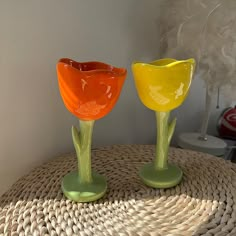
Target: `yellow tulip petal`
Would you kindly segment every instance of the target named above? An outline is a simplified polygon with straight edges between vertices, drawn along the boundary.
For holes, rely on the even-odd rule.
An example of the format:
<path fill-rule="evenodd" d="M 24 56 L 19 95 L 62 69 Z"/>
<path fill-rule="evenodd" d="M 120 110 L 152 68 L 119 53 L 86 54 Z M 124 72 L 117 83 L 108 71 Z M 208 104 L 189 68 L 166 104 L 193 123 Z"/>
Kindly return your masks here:
<path fill-rule="evenodd" d="M 195 60 L 191 59 L 179 61 L 169 58 L 157 60 L 150 63 L 146 63 L 138 62 L 132 64 L 132 69 L 134 76 L 135 84 L 140 98 L 144 105 L 153 110 L 158 111 L 169 111 L 181 105 L 185 99 L 188 93 L 192 79 L 194 69 L 195 65 Z"/>

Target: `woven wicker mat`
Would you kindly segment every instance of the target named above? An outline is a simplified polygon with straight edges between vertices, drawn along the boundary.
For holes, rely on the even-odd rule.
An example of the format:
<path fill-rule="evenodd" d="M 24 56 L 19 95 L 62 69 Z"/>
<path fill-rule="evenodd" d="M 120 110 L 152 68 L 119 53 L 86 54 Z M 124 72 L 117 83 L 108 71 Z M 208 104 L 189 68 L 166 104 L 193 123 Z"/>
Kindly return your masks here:
<path fill-rule="evenodd" d="M 67 173 L 76 168 L 76 160 L 74 154 L 56 158 L 52 161 L 41 166 L 22 178 L 5 194 L 0 199 L 0 235 L 75 235 L 146 235 L 169 235 L 173 236 L 188 235 L 229 235 L 236 236 L 236 166 L 231 163 L 209 155 L 195 152 L 172 148 L 169 153 L 170 161 L 178 164 L 184 170 L 184 177 L 182 183 L 176 187 L 166 190 L 153 189 L 143 185 L 137 175 L 138 170 L 144 163 L 153 159 L 156 147 L 148 145 L 121 145 L 95 149 L 92 154 L 93 168 L 107 177 L 109 188 L 104 198 L 94 203 L 75 203 L 64 198 L 60 188 L 61 178 Z"/>

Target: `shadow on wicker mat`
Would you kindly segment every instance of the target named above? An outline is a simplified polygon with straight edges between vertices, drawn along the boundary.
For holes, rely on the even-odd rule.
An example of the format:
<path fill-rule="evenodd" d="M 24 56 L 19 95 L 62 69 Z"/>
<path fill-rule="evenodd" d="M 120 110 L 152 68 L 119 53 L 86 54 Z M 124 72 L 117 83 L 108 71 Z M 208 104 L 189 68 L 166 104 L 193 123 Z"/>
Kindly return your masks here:
<path fill-rule="evenodd" d="M 65 199 L 60 188 L 61 178 L 70 171 L 76 169 L 76 160 L 74 154 L 56 158 L 52 161 L 41 166 L 22 178 L 6 193 L 0 199 L 0 235 L 112 235 L 153 235 L 208 235 L 236 235 L 236 190 L 235 165 L 212 156 L 191 151 L 172 148 L 169 153 L 171 161 L 179 165 L 184 170 L 184 177 L 182 183 L 174 188 L 164 190 L 154 189 L 144 186 L 137 174 L 140 167 L 145 163 L 152 160 L 155 152 L 154 146 L 146 145 L 116 145 L 93 150 L 93 168 L 107 177 L 109 189 L 104 198 L 94 203 L 74 203 Z"/>

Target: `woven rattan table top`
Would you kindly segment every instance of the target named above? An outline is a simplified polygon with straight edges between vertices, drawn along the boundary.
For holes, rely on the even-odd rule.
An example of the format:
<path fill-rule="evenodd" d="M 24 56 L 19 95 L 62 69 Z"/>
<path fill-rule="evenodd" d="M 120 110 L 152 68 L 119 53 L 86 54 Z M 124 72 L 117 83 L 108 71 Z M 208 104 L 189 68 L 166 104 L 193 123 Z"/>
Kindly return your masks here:
<path fill-rule="evenodd" d="M 66 173 L 76 169 L 77 165 L 75 155 L 71 154 L 59 157 L 35 169 L 15 183 L 0 199 L 0 235 L 53 235 L 66 235 L 71 236 L 84 235 L 155 235 L 168 236 L 213 235 L 219 236 L 228 235 L 236 236 L 236 165 L 222 159 L 205 154 L 181 149 L 171 148 L 169 154 L 169 161 L 178 164 L 182 169 L 184 173 L 183 181 L 176 187 L 169 189 L 154 189 L 147 187 L 142 183 L 137 174 L 138 170 L 143 164 L 152 160 L 155 153 L 155 147 L 151 145 L 115 145 L 92 150 L 92 165 L 95 170 L 107 177 L 108 185 L 108 191 L 104 198 L 92 203 L 75 203 L 66 199 L 63 195 L 60 187 L 61 179 Z"/>

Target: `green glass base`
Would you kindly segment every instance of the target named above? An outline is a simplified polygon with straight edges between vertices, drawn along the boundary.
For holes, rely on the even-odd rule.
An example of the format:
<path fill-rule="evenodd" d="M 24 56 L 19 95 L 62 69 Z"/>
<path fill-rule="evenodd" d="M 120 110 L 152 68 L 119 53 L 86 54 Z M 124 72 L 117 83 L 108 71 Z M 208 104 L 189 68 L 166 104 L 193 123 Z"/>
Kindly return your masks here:
<path fill-rule="evenodd" d="M 100 198 L 105 194 L 107 187 L 106 179 L 103 176 L 93 172 L 92 176 L 93 180 L 93 182 L 84 184 L 80 183 L 79 176 L 77 171 L 73 172 L 71 172 L 64 176 L 62 180 L 62 190 L 65 196 L 69 199 L 78 202 L 89 202 L 97 200 Z"/>
<path fill-rule="evenodd" d="M 181 179 L 182 179 L 183 173 L 181 169 L 175 165 L 169 164 L 167 169 L 159 170 L 155 169 L 153 163 L 149 163 L 149 164 L 144 165 L 139 172 L 139 175 L 144 183 L 149 186 L 155 188 L 168 188 L 173 187 L 180 183 Z"/>

